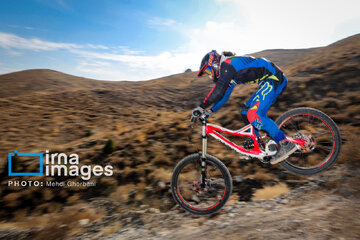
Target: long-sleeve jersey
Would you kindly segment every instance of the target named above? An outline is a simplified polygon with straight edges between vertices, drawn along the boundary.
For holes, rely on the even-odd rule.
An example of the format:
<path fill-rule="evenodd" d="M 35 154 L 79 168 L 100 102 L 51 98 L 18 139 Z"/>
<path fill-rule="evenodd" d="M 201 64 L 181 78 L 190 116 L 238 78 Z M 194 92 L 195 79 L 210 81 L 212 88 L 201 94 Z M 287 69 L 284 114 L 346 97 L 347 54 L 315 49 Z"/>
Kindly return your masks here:
<path fill-rule="evenodd" d="M 275 89 L 283 82 L 284 78 L 283 72 L 273 63 L 263 58 L 243 57 L 238 56 L 234 57 L 231 57 L 222 62 L 220 68 L 220 75 L 217 82 L 207 96 L 199 106 L 205 109 L 213 104 L 212 111 L 217 111 L 229 98 L 234 88 L 234 84 L 231 84 L 231 80 L 234 80 L 236 84 L 245 83 L 254 83 L 261 84 L 264 80 L 271 81 Z"/>

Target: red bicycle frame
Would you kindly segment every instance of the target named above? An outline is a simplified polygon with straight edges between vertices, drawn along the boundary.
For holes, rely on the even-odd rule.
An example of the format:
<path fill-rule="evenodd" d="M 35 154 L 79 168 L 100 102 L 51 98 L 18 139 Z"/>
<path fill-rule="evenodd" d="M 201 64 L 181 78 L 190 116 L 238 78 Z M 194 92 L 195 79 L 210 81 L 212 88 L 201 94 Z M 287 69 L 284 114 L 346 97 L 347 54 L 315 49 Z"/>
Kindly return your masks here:
<path fill-rule="evenodd" d="M 225 128 L 212 124 L 206 124 L 206 134 L 208 134 L 238 152 L 243 154 L 250 155 L 254 156 L 252 155 L 258 156 L 262 154 L 262 152 L 259 145 L 254 131 L 254 127 L 250 124 L 238 130 L 234 131 Z M 232 135 L 236 136 L 245 137 L 249 137 L 253 140 L 254 144 L 254 148 L 252 150 L 248 150 L 243 147 L 243 146 L 235 144 L 225 137 L 220 134 L 219 132 L 221 132 Z"/>
<path fill-rule="evenodd" d="M 254 127 L 250 124 L 238 130 L 233 131 L 216 125 L 207 123 L 206 119 L 202 119 L 202 139 L 203 137 L 202 146 L 202 157 L 205 158 L 207 147 L 207 135 L 209 135 L 220 141 L 224 144 L 236 151 L 242 154 L 250 156 L 255 158 L 262 159 L 267 156 L 269 156 L 269 154 L 261 149 L 257 140 L 257 136 L 255 134 Z M 220 132 L 236 136 L 243 137 L 247 137 L 251 138 L 254 144 L 253 149 L 249 150 L 246 149 L 242 146 L 234 143 L 222 135 L 221 136 Z M 289 140 L 302 147 L 306 142 L 302 139 L 296 139 L 288 138 Z"/>

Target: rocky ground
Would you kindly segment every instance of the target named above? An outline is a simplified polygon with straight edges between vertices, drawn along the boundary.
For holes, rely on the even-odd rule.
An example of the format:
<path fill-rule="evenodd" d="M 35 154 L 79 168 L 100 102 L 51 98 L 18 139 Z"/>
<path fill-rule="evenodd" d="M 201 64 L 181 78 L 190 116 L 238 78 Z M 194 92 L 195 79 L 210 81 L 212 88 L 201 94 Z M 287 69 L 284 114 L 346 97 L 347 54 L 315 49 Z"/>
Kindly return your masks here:
<path fill-rule="evenodd" d="M 222 210 L 210 216 L 197 216 L 185 213 L 177 207 L 168 212 L 161 213 L 155 209 L 144 208 L 136 211 L 126 211 L 127 215 L 123 213 L 112 215 L 102 222 L 95 222 L 87 227 L 87 231 L 70 238 L 87 239 L 188 239 L 194 238 L 199 239 L 223 239 L 226 235 L 226 239 L 360 239 L 360 220 L 359 216 L 360 204 L 360 189 L 354 184 L 348 184 L 355 178 L 359 179 L 359 170 L 350 170 L 346 166 L 336 167 L 322 175 L 310 178 L 308 183 L 285 194 L 270 200 L 260 200 L 248 202 L 238 202 L 226 205 Z M 106 236 L 106 230 L 116 225 L 117 221 L 122 226 L 113 233 Z M 338 182 L 342 187 L 334 189 L 331 183 Z"/>
<path fill-rule="evenodd" d="M 95 220 L 85 218 L 77 221 L 81 228 L 79 232 L 65 235 L 61 228 L 65 230 L 71 226 L 64 224 L 57 230 L 43 232 L 42 228 L 34 228 L 26 230 L 0 231 L 0 239 L 45 239 L 65 238 L 70 239 L 189 239 L 193 238 L 200 239 L 223 239 L 226 235 L 226 239 L 360 239 L 360 233 L 360 188 L 354 181 L 360 181 L 358 168 L 348 164 L 335 167 L 321 175 L 308 178 L 306 183 L 282 195 L 269 200 L 258 200 L 246 202 L 228 202 L 223 209 L 209 216 L 200 216 L 189 214 L 176 206 L 169 211 L 164 212 L 146 205 L 142 205 L 135 209 L 124 208 L 120 204 L 105 198 L 93 199 L 90 204 L 93 211 L 105 213 L 102 218 Z M 78 212 L 89 211 L 79 207 Z"/>

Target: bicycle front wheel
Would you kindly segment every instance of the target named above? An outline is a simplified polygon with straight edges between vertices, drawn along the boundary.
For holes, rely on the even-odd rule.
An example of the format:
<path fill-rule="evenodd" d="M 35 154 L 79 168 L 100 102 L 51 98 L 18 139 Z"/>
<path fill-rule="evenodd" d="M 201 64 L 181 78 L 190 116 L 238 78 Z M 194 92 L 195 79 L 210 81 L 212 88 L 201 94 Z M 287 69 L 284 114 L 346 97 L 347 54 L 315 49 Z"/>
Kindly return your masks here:
<path fill-rule="evenodd" d="M 171 186 L 172 194 L 175 200 L 182 208 L 191 213 L 202 215 L 214 213 L 224 205 L 228 199 L 232 191 L 232 183 L 231 176 L 227 168 L 221 161 L 210 155 L 206 155 L 206 173 L 205 182 L 202 181 L 201 168 L 201 154 L 192 154 L 181 160 L 174 169 L 171 182 Z"/>
<path fill-rule="evenodd" d="M 311 108 L 296 108 L 286 112 L 277 119 L 276 122 L 279 127 L 285 134 L 285 135 L 294 139 L 300 139 L 306 143 L 285 160 L 279 163 L 281 166 L 291 172 L 302 175 L 312 175 L 324 171 L 334 164 L 340 152 L 341 144 L 341 139 L 339 130 L 334 121 L 324 113 L 318 110 Z"/>

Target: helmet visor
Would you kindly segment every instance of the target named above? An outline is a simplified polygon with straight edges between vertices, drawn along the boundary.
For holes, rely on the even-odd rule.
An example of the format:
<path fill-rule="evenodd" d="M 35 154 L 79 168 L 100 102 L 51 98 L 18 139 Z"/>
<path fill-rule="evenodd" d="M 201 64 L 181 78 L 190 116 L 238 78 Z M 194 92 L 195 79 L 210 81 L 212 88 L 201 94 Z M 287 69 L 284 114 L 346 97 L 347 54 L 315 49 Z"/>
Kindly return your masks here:
<path fill-rule="evenodd" d="M 213 72 L 212 68 L 208 66 L 205 70 L 204 72 L 208 74 L 210 77 L 213 76 Z"/>

